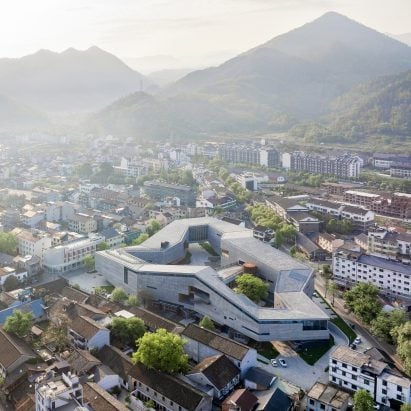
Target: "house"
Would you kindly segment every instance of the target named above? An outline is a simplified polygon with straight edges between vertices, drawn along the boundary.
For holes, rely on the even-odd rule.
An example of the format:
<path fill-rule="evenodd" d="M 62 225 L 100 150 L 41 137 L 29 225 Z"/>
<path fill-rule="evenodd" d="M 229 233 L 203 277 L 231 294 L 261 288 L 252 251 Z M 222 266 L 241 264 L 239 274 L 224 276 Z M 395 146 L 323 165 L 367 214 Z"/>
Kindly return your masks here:
<path fill-rule="evenodd" d="M 69 329 L 68 331 L 71 342 L 75 347 L 90 350 L 94 348 L 101 348 L 105 345 L 110 345 L 110 331 L 106 328 L 90 318 L 85 316 L 79 316 L 72 321 L 69 325 Z"/>
<path fill-rule="evenodd" d="M 11 232 L 16 235 L 16 237 L 18 244 L 18 253 L 22 256 L 30 255 L 39 257 L 42 261 L 44 256 L 44 252 L 52 246 L 52 241 L 51 237 L 47 233 L 36 230 L 32 231 L 24 229 L 16 228 Z"/>
<path fill-rule="evenodd" d="M 100 234 L 104 239 L 104 240 L 110 248 L 112 248 L 120 246 L 124 241 L 124 236 L 115 229 L 110 227 L 101 231 Z"/>
<path fill-rule="evenodd" d="M 209 357 L 206 358 L 194 367 L 187 375 L 188 378 L 196 384 L 206 387 L 212 387 L 214 398 L 221 399 L 228 395 L 240 381 L 240 370 L 224 355 L 220 354 Z"/>
<path fill-rule="evenodd" d="M 2 288 L 4 284 L 8 277 L 13 276 L 19 281 L 21 282 L 25 281 L 28 277 L 28 275 L 27 271 L 23 270 L 16 270 L 15 268 L 11 267 L 0 267 L 0 285 Z"/>
<path fill-rule="evenodd" d="M 255 394 L 258 398 L 259 401 L 255 411 L 273 411 L 271 410 L 280 411 L 291 411 L 293 408 L 293 400 L 284 392 L 281 389 L 277 388 L 275 390 L 261 391 L 256 391 Z"/>
<path fill-rule="evenodd" d="M 254 390 L 268 390 L 274 383 L 276 379 L 276 376 L 259 367 L 251 367 L 245 374 L 243 380 L 245 387 Z"/>
<path fill-rule="evenodd" d="M 318 235 L 317 242 L 318 246 L 324 250 L 331 254 L 344 245 L 344 240 L 342 239 L 336 238 L 334 235 L 326 233 L 321 233 Z"/>
<path fill-rule="evenodd" d="M 304 212 L 308 211 L 308 208 L 291 199 L 284 198 L 280 196 L 274 195 L 267 199 L 265 204 L 269 207 L 285 220 L 288 214 L 296 212 Z"/>
<path fill-rule="evenodd" d="M 249 347 L 245 345 L 194 324 L 189 324 L 181 334 L 181 335 L 187 342 L 185 346 L 185 350 L 189 356 L 191 358 L 198 363 L 211 356 L 219 354 L 223 354 L 233 362 L 240 370 L 242 376 L 247 372 L 247 370 L 253 367 L 257 364 L 257 351 L 253 348 Z"/>
<path fill-rule="evenodd" d="M 253 411 L 256 406 L 258 402 L 258 398 L 252 393 L 246 389 L 238 389 L 233 392 L 230 396 L 225 399 L 222 405 L 222 411 Z"/>
<path fill-rule="evenodd" d="M 2 326 L 0 329 L 0 375 L 2 378 L 6 378 L 6 376 L 14 371 L 23 364 L 29 360 L 36 357 L 34 353 L 23 341 L 12 335 L 3 330 Z"/>
<path fill-rule="evenodd" d="M 308 237 L 301 233 L 297 233 L 296 238 L 296 244 L 297 248 L 301 251 L 312 261 L 324 261 L 327 256 L 327 252 L 323 250 L 319 247 L 312 241 Z"/>
<path fill-rule="evenodd" d="M 350 396 L 349 394 L 330 385 L 325 384 L 318 382 L 316 382 L 307 394 L 306 407 L 306 411 L 346 411 L 348 406 Z"/>
<path fill-rule="evenodd" d="M 288 221 L 294 225 L 298 232 L 305 233 L 315 233 L 319 232 L 320 228 L 320 220 L 316 217 L 306 212 L 293 212 L 287 215 Z"/>
<path fill-rule="evenodd" d="M 260 225 L 257 225 L 253 230 L 253 234 L 254 238 L 259 239 L 259 240 L 264 242 L 268 242 L 272 240 L 274 236 L 274 230 L 271 229 Z"/>
<path fill-rule="evenodd" d="M 88 410 L 93 411 L 127 411 L 130 409 L 121 402 L 111 395 L 103 388 L 97 384 L 92 382 L 88 382 L 83 385 L 83 404 Z"/>
<path fill-rule="evenodd" d="M 329 382 L 347 391 L 354 392 L 360 389 L 367 390 L 378 404 L 398 409 L 402 403 L 411 403 L 411 382 L 409 378 L 405 377 L 395 369 L 390 367 L 386 362 L 379 359 L 375 359 L 372 355 L 356 351 L 344 346 L 338 346 L 334 352 L 330 355 L 329 366 Z"/>
<path fill-rule="evenodd" d="M 354 229 L 360 230 L 363 232 L 369 231 L 367 230 L 374 225 L 374 220 L 375 216 L 374 212 L 360 207 L 345 205 L 341 213 L 341 218 L 348 219 L 353 223 Z"/>
<path fill-rule="evenodd" d="M 87 214 L 83 213 L 75 213 L 72 218 L 68 219 L 68 223 L 69 229 L 78 233 L 83 234 L 88 234 L 97 230 L 97 221 L 91 216 Z"/>

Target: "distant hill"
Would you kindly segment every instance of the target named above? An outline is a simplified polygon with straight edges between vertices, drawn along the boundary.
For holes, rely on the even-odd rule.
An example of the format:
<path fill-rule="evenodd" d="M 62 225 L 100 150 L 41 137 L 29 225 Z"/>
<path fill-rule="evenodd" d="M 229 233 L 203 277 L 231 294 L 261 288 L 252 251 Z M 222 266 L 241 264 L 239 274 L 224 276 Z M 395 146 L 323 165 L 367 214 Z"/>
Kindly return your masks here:
<path fill-rule="evenodd" d="M 0 94 L 0 131 L 11 129 L 16 130 L 22 130 L 28 128 L 26 127 L 41 126 L 47 124 L 47 119 L 45 115 L 15 100 Z"/>
<path fill-rule="evenodd" d="M 163 69 L 165 70 L 154 71 L 146 76 L 156 84 L 161 87 L 167 86 L 171 84 L 176 82 L 194 70 L 192 69 Z"/>
<path fill-rule="evenodd" d="M 0 93 L 4 94 L 34 107 L 48 111 L 70 111 L 93 110 L 101 108 L 118 98 L 136 91 L 149 89 L 154 83 L 130 68 L 115 56 L 96 47 L 92 47 L 84 51 L 69 49 L 61 53 L 43 50 L 31 55 L 16 59 L 0 59 Z"/>
<path fill-rule="evenodd" d="M 121 128 L 129 134 L 147 124 L 147 136 L 155 129 L 154 135 L 166 137 L 175 132 L 191 135 L 225 133 L 283 131 L 302 121 L 316 120 L 329 113 L 331 102 L 357 85 L 383 75 L 395 74 L 411 68 L 411 48 L 402 43 L 339 14 L 331 12 L 299 28 L 277 37 L 216 67 L 192 72 L 151 99 L 148 105 L 146 101 L 143 108 L 139 97 L 137 103 L 133 96 L 110 106 L 94 118 L 95 123 L 106 130 L 113 131 L 111 124 L 120 124 L 116 119 L 121 119 Z M 154 126 L 146 123 L 148 118 L 162 120 Z M 209 115 L 216 112 L 216 118 Z M 108 125 L 107 117 L 112 120 Z"/>

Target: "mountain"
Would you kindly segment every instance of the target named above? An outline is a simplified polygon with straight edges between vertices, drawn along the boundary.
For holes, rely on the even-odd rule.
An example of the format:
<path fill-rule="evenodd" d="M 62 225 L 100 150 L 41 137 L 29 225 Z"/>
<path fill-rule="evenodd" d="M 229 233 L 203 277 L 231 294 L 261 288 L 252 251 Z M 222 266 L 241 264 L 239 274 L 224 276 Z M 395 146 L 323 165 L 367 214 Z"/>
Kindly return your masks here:
<path fill-rule="evenodd" d="M 48 111 L 70 111 L 93 110 L 102 108 L 114 100 L 136 91 L 148 89 L 154 83 L 130 68 L 115 56 L 96 47 L 92 47 L 84 51 L 80 51 L 72 48 L 60 53 L 45 50 L 17 59 L 0 58 L 0 93 L 7 95 L 34 107 Z"/>
<path fill-rule="evenodd" d="M 0 95 L 0 128 L 2 131 L 10 129 L 17 129 L 22 130 L 29 127 L 45 125 L 47 123 L 47 119 L 45 115 L 29 107 L 24 105 L 19 102 L 4 95 Z"/>
<path fill-rule="evenodd" d="M 112 105 L 94 117 L 92 122 L 101 128 L 104 123 L 104 129 L 115 132 L 113 125 L 121 123 L 121 129 L 128 134 L 147 126 L 146 133 L 166 137 L 174 133 L 189 135 L 224 133 L 253 133 L 275 131 L 283 131 L 300 122 L 320 119 L 329 112 L 331 102 L 357 85 L 383 75 L 396 74 L 411 68 L 411 48 L 402 43 L 339 14 L 331 12 L 301 27 L 279 36 L 216 67 L 192 72 L 147 101 L 142 105 L 141 96 L 133 96 Z M 147 118 L 162 119 L 157 125 L 147 124 Z M 218 113 L 217 118 L 211 117 L 210 113 Z M 108 125 L 107 117 L 112 120 Z"/>
<path fill-rule="evenodd" d="M 165 69 L 163 70 L 155 71 L 148 74 L 147 77 L 153 81 L 156 84 L 161 87 L 167 86 L 179 80 L 194 70 L 192 69 Z"/>

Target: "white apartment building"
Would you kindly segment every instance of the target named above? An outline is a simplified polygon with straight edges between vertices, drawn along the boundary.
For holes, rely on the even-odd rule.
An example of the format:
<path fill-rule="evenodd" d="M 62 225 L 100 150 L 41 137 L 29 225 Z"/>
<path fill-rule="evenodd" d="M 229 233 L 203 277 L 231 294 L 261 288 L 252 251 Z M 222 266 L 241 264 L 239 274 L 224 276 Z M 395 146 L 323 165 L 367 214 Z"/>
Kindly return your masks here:
<path fill-rule="evenodd" d="M 20 218 L 20 222 L 24 225 L 31 228 L 37 227 L 39 223 L 45 219 L 45 212 L 42 210 L 38 210 L 30 209 L 32 210 L 28 210 L 21 214 Z"/>
<path fill-rule="evenodd" d="M 6 279 L 12 275 L 17 278 L 20 282 L 22 282 L 27 279 L 28 275 L 28 274 L 27 270 L 19 271 L 12 267 L 0 267 L 0 284 L 1 288 L 5 283 Z"/>
<path fill-rule="evenodd" d="M 35 386 L 35 393 L 36 411 L 45 411 L 58 410 L 59 408 L 70 409 L 76 409 L 76 406 L 81 406 L 83 403 L 83 390 L 82 386 L 79 382 L 79 377 L 69 372 L 67 374 L 63 373 L 59 376 L 52 378 L 40 377 Z"/>
<path fill-rule="evenodd" d="M 406 299 L 411 299 L 411 266 L 400 262 L 389 260 L 388 259 L 343 249 L 339 249 L 333 256 L 333 272 L 334 280 L 341 285 L 348 286 L 361 282 L 365 282 L 373 284 L 378 287 L 381 293 L 386 295 L 397 296 Z"/>
<path fill-rule="evenodd" d="M 396 370 L 392 369 L 384 362 L 375 359 L 370 355 L 353 350 L 345 346 L 338 346 L 334 352 L 330 354 L 329 367 L 329 381 L 345 390 L 354 392 L 360 389 L 367 390 L 372 396 L 377 403 L 391 406 L 396 403 L 406 403 L 411 402 L 411 380 L 403 376 Z"/>
<path fill-rule="evenodd" d="M 22 256 L 30 255 L 39 257 L 41 261 L 43 260 L 45 251 L 52 247 L 52 239 L 47 233 L 40 231 L 34 230 L 32 231 L 24 229 L 16 228 L 11 232 L 16 235 L 18 246 L 18 253 Z"/>
<path fill-rule="evenodd" d="M 77 240 L 51 248 L 45 251 L 43 266 L 44 264 L 44 269 L 50 273 L 61 273 L 75 270 L 83 266 L 84 266 L 84 258 L 88 255 L 95 255 L 97 244 L 104 241 L 104 237 L 97 235 L 91 235 L 87 238 Z"/>
<path fill-rule="evenodd" d="M 70 230 L 74 231 L 81 234 L 88 234 L 97 231 L 97 221 L 92 217 L 87 214 L 79 213 L 75 213 L 68 221 L 68 225 Z"/>

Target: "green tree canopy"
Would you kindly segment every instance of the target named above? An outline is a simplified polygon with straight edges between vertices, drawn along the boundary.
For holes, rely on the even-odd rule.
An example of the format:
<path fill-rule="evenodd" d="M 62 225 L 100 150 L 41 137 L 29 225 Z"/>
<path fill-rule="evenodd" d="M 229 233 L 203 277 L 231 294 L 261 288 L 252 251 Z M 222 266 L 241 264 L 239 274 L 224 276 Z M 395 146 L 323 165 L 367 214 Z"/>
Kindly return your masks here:
<path fill-rule="evenodd" d="M 130 295 L 127 300 L 127 305 L 137 307 L 135 306 L 139 306 L 139 301 L 137 295 Z"/>
<path fill-rule="evenodd" d="M 112 337 L 117 340 L 123 344 L 130 345 L 134 347 L 137 339 L 143 336 L 146 330 L 144 323 L 140 318 L 135 317 L 127 318 L 117 317 L 113 319 L 110 327 Z"/>
<path fill-rule="evenodd" d="M 124 302 L 128 297 L 127 293 L 121 288 L 119 287 L 117 287 L 112 291 L 111 296 L 111 300 L 115 302 Z"/>
<path fill-rule="evenodd" d="M 93 271 L 95 268 L 95 257 L 92 255 L 86 255 L 84 258 L 83 262 L 85 267 L 86 267 L 87 271 Z"/>
<path fill-rule="evenodd" d="M 96 246 L 97 251 L 100 251 L 107 250 L 109 247 L 108 243 L 105 241 L 104 241 L 100 243 Z"/>
<path fill-rule="evenodd" d="M 138 237 L 132 241 L 132 245 L 139 245 L 145 241 L 149 238 L 149 235 L 147 233 L 143 233 L 138 236 L 140 237 Z"/>
<path fill-rule="evenodd" d="M 7 317 L 6 321 L 4 325 L 4 330 L 8 332 L 16 335 L 17 337 L 22 338 L 26 336 L 29 332 L 33 324 L 33 316 L 31 312 L 23 312 L 20 310 L 16 309 L 11 316 Z"/>
<path fill-rule="evenodd" d="M 213 331 L 215 328 L 214 322 L 212 321 L 210 317 L 206 316 L 204 316 L 200 322 L 200 324 L 199 322 L 200 327 Z"/>
<path fill-rule="evenodd" d="M 13 275 L 9 275 L 4 282 L 3 287 L 4 290 L 7 291 L 11 291 L 16 289 L 20 287 L 21 284 L 17 277 Z"/>
<path fill-rule="evenodd" d="M 406 373 L 411 377 L 411 321 L 407 321 L 407 322 L 399 326 L 395 327 L 392 331 L 392 335 L 397 345 L 397 353 L 401 358 L 403 362 Z"/>
<path fill-rule="evenodd" d="M 251 300 L 258 304 L 261 299 L 266 299 L 268 295 L 268 291 L 269 285 L 261 279 L 249 273 L 245 273 L 237 277 L 235 281 L 236 285 L 235 292 L 240 293 L 246 296 Z"/>
<path fill-rule="evenodd" d="M 406 322 L 407 318 L 406 313 L 402 310 L 396 309 L 389 312 L 381 311 L 375 319 L 371 323 L 371 330 L 373 334 L 382 339 L 392 344 L 394 340 L 392 332 L 395 328 L 400 326 Z"/>
<path fill-rule="evenodd" d="M 150 224 L 146 231 L 147 231 L 147 233 L 150 237 L 160 230 L 161 229 L 161 225 L 157 220 L 153 219 L 154 220 L 151 220 Z"/>
<path fill-rule="evenodd" d="M 17 252 L 17 247 L 18 243 L 16 238 L 14 234 L 10 233 L 0 232 L 0 252 L 11 255 L 15 255 Z"/>
<path fill-rule="evenodd" d="M 171 373 L 185 372 L 188 367 L 188 356 L 184 350 L 184 344 L 186 343 L 179 335 L 168 332 L 164 329 L 159 329 L 152 333 L 145 333 L 137 342 L 138 350 L 131 356 L 134 362 L 140 362 L 149 368 L 153 368 L 160 371 Z"/>
<path fill-rule="evenodd" d="M 344 298 L 346 307 L 358 317 L 367 324 L 369 324 L 377 317 L 381 310 L 381 304 L 378 300 L 378 289 L 375 285 L 368 283 L 359 283 L 350 290 L 344 293 Z"/>
<path fill-rule="evenodd" d="M 411 411 L 411 404 L 409 403 L 406 403 L 402 404 L 402 405 L 400 409 L 400 411 Z"/>
<path fill-rule="evenodd" d="M 374 402 L 373 398 L 370 393 L 366 390 L 361 389 L 357 391 L 356 391 L 354 395 L 353 402 L 355 411 L 373 411 L 374 409 Z"/>

